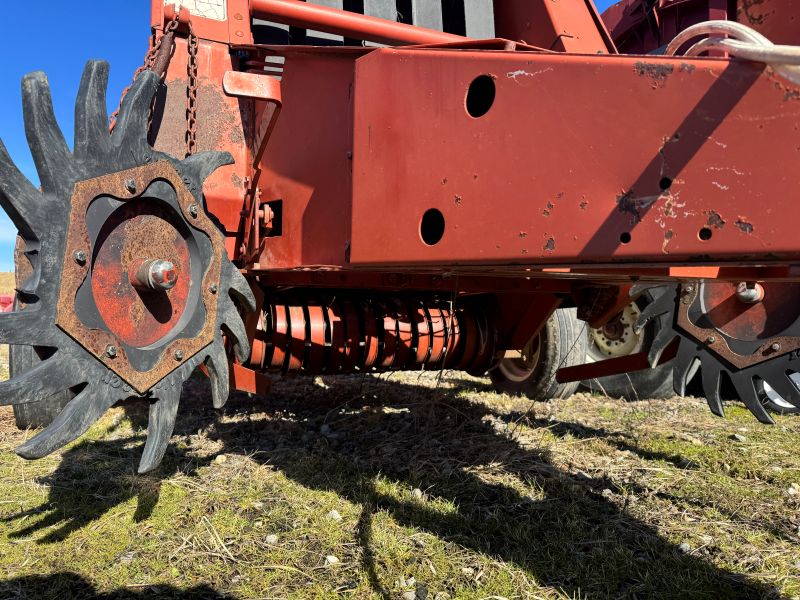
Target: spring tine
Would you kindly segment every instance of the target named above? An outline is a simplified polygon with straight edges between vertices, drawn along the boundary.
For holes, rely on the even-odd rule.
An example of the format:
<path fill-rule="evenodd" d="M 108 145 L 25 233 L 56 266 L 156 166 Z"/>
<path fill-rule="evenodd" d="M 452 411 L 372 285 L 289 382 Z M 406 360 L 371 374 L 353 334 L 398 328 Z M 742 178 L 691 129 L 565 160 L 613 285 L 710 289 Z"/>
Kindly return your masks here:
<path fill-rule="evenodd" d="M 68 403 L 52 423 L 41 432 L 14 450 L 20 456 L 27 459 L 41 458 L 60 448 L 76 439 L 88 430 L 117 400 L 121 399 L 117 391 L 110 388 L 87 387 Z"/>
<path fill-rule="evenodd" d="M 246 279 L 232 263 L 228 262 L 223 271 L 223 282 L 227 284 L 233 298 L 241 302 L 245 310 L 253 313 L 256 309 L 256 299 Z"/>
<path fill-rule="evenodd" d="M 204 180 L 222 166 L 234 164 L 234 160 L 232 156 L 229 152 L 213 151 L 205 151 L 190 156 L 181 161 L 182 167 L 190 171 L 193 177 L 200 181 L 206 181 Z"/>
<path fill-rule="evenodd" d="M 693 366 L 696 359 L 697 358 L 691 347 L 687 347 L 686 342 L 680 347 L 677 355 L 673 362 L 673 386 L 675 393 L 679 396 L 684 396 L 686 393 L 686 388 L 688 375 Z"/>
<path fill-rule="evenodd" d="M 704 394 L 711 412 L 720 417 L 724 417 L 724 410 L 720 394 L 721 374 L 719 368 L 714 365 L 709 364 L 711 361 L 707 361 L 700 366 Z"/>
<path fill-rule="evenodd" d="M 57 330 L 47 324 L 47 316 L 43 310 L 28 309 L 24 311 L 14 311 L 0 314 L 0 343 L 16 345 L 29 345 L 34 339 L 37 345 L 46 346 L 51 346 L 59 335 Z"/>
<path fill-rule="evenodd" d="M 5 146 L 0 139 L 0 204 L 24 239 L 30 240 L 39 239 L 43 226 L 48 222 L 47 215 L 47 208 L 41 194 L 19 170 L 9 155 Z"/>
<path fill-rule="evenodd" d="M 788 374 L 782 373 L 777 377 L 768 379 L 764 381 L 778 394 L 785 400 L 800 408 L 800 392 L 797 387 L 793 382 Z"/>
<path fill-rule="evenodd" d="M 768 424 L 774 424 L 774 421 L 762 404 L 759 398 L 752 375 L 744 374 L 731 375 L 731 379 L 741 400 L 751 412 L 761 423 Z"/>
<path fill-rule="evenodd" d="M 226 403 L 229 396 L 229 364 L 220 335 L 212 346 L 205 364 L 208 369 L 212 392 L 212 401 L 214 408 L 222 408 Z"/>
<path fill-rule="evenodd" d="M 248 359 L 250 352 L 250 347 L 245 327 L 241 317 L 230 300 L 223 300 L 222 303 L 223 318 L 222 325 L 229 339 L 233 344 L 233 350 L 238 360 L 243 363 Z"/>
<path fill-rule="evenodd" d="M 160 82 L 158 75 L 148 69 L 138 75 L 122 102 L 120 113 L 112 134 L 112 142 L 114 146 L 134 149 L 134 153 L 146 153 L 149 148 L 147 139 L 148 131 L 148 122 L 151 104 Z"/>
<path fill-rule="evenodd" d="M 73 361 L 62 357 L 59 352 L 48 359 L 39 363 L 24 373 L 16 374 L 10 379 L 0 383 L 0 406 L 39 402 L 58 392 L 79 384 L 85 381 L 81 371 Z"/>
<path fill-rule="evenodd" d="M 106 156 L 111 150 L 106 101 L 106 94 L 109 71 L 109 64 L 105 61 L 91 60 L 86 63 L 75 105 L 75 133 L 74 154 L 77 159 L 84 160 L 92 156 Z"/>
<path fill-rule="evenodd" d="M 70 190 L 71 154 L 54 114 L 50 89 L 47 77 L 43 72 L 34 72 L 25 76 L 22 81 L 23 112 L 26 135 L 34 162 L 36 166 L 42 188 L 45 193 L 61 193 L 68 196 Z"/>
<path fill-rule="evenodd" d="M 147 441 L 138 468 L 138 473 L 142 474 L 153 470 L 159 465 L 165 453 L 175 426 L 177 414 L 181 393 L 181 381 L 176 385 L 168 385 L 168 381 L 163 381 L 163 388 L 156 392 L 158 397 L 150 405 L 149 413 Z"/>

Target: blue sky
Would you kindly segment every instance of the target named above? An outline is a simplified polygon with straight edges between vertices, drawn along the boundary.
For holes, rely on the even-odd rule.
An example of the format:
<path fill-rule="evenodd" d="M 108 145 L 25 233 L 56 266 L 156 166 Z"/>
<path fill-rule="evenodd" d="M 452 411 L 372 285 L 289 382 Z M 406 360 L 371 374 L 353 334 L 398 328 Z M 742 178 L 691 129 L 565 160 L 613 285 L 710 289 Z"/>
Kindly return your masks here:
<path fill-rule="evenodd" d="M 4 2 L 0 27 L 2 43 L 6 51 L 0 75 L 0 136 L 19 167 L 34 183 L 38 182 L 25 137 L 21 110 L 20 81 L 26 73 L 39 70 L 47 72 L 50 82 L 56 115 L 68 142 L 72 141 L 74 101 L 84 64 L 89 59 L 105 59 L 111 64 L 108 98 L 109 110 L 115 110 L 122 90 L 130 81 L 133 71 L 140 65 L 148 44 L 150 0 L 124 0 L 116 2 L 105 0 L 51 0 L 38 3 L 34 9 L 26 2 Z M 0 209 L 0 271 L 13 270 L 13 250 L 16 229 Z M 611 4 L 612 0 L 601 0 L 596 4 L 601 11 Z"/>

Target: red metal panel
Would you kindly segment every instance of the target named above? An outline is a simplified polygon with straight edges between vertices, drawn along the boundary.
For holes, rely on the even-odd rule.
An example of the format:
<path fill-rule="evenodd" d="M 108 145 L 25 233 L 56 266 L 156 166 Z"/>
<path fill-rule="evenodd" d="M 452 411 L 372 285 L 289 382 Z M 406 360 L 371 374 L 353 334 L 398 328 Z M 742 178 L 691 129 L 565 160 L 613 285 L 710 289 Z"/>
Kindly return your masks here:
<path fill-rule="evenodd" d="M 197 151 L 224 150 L 232 153 L 235 164 L 220 168 L 207 179 L 204 185 L 206 200 L 211 211 L 223 224 L 227 232 L 235 234 L 239 228 L 246 180 L 251 173 L 252 155 L 247 142 L 253 138 L 253 102 L 224 94 L 222 82 L 225 74 L 233 69 L 233 60 L 228 45 L 201 40 L 198 47 Z M 178 37 L 166 78 L 166 95 L 157 104 L 152 126 L 157 133 L 155 148 L 181 158 L 185 153 L 187 76 L 187 39 Z"/>
<path fill-rule="evenodd" d="M 260 259 L 262 268 L 296 267 L 302 265 L 345 265 L 350 221 L 350 178 L 351 160 L 353 55 L 343 53 L 326 54 L 321 52 L 288 56 L 281 86 L 284 106 L 270 139 L 267 151 L 262 162 L 263 170 L 260 179 L 261 201 L 283 200 L 283 230 L 281 236 L 267 238 Z"/>
<path fill-rule="evenodd" d="M 683 60 L 663 57 L 587 56 L 382 48 L 357 61 L 354 137 L 353 210 L 350 261 L 352 265 L 523 264 L 642 262 L 696 263 L 774 261 L 800 258 L 793 208 L 784 202 L 800 193 L 800 172 L 787 166 L 799 153 L 800 111 L 797 91 L 756 64 L 715 59 Z M 492 78 L 497 92 L 487 114 L 472 118 L 464 105 L 472 81 L 486 73 Z M 430 209 L 440 210 L 446 223 L 441 242 L 427 246 L 420 237 L 421 218 Z"/>
<path fill-rule="evenodd" d="M 774 43 L 779 44 L 796 44 L 800 42 L 800 3 L 795 0 L 737 0 L 737 21 L 754 28 L 764 35 Z"/>

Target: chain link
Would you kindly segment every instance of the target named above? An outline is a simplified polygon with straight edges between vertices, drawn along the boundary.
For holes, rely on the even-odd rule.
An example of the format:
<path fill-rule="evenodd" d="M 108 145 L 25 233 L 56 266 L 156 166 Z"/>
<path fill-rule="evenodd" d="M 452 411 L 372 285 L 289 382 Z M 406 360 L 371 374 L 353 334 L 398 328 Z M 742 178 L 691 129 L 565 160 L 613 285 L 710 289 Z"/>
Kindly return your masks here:
<path fill-rule="evenodd" d="M 187 67 L 188 75 L 187 100 L 187 106 L 186 115 L 187 119 L 186 142 L 186 157 L 191 155 L 196 151 L 197 112 L 198 62 L 197 64 L 198 39 L 193 30 L 191 23 L 189 21 L 189 34 L 187 42 L 188 46 L 188 63 Z"/>
<path fill-rule="evenodd" d="M 190 21 L 188 25 L 189 33 L 187 41 L 188 54 L 187 69 L 188 76 L 185 141 L 187 158 L 196 151 L 198 68 L 197 55 L 199 46 L 199 42 Z M 177 16 L 166 25 L 162 34 L 145 55 L 143 63 L 134 73 L 133 81 L 145 70 L 152 69 L 161 48 L 162 42 L 167 34 L 175 31 L 179 24 Z M 123 90 L 118 107 L 112 114 L 110 118 L 110 128 L 112 132 L 116 124 L 123 100 L 133 84 Z"/>
<path fill-rule="evenodd" d="M 138 75 L 146 70 L 151 69 L 160 50 L 164 38 L 167 34 L 176 30 L 179 24 L 178 18 L 176 17 L 168 23 L 164 29 L 163 33 L 146 53 L 144 59 L 142 66 L 136 69 L 133 75 L 131 84 L 122 91 L 118 107 L 110 116 L 110 128 L 112 132 L 116 124 L 119 113 L 121 109 L 122 102 L 132 86 Z"/>

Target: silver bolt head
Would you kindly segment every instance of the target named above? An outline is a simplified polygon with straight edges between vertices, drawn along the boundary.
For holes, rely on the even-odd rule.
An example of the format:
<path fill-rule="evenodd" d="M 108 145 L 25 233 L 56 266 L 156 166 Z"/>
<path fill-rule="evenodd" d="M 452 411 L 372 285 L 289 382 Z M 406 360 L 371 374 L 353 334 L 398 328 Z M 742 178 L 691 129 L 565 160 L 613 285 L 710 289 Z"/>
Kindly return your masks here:
<path fill-rule="evenodd" d="M 76 262 L 80 264 L 84 264 L 86 262 L 87 258 L 87 257 L 86 253 L 82 250 L 78 250 L 74 252 L 73 256 Z"/>
<path fill-rule="evenodd" d="M 112 345 L 108 345 L 106 349 L 106 355 L 110 358 L 114 358 L 117 354 L 117 349 L 116 347 Z"/>
<path fill-rule="evenodd" d="M 693 285 L 686 285 L 685 287 L 685 291 L 689 293 L 693 292 L 694 290 L 694 289 Z"/>
<path fill-rule="evenodd" d="M 183 360 L 184 355 L 183 351 L 179 350 L 177 350 L 174 354 L 174 356 L 175 360 L 179 361 Z"/>
<path fill-rule="evenodd" d="M 127 191 L 132 194 L 136 192 L 136 184 L 134 180 L 132 179 L 127 179 L 124 184 Z"/>
<path fill-rule="evenodd" d="M 171 261 L 161 260 L 155 260 L 150 264 L 148 272 L 148 284 L 154 289 L 165 291 L 172 289 L 177 284 L 178 276 L 175 266 Z"/>
<path fill-rule="evenodd" d="M 716 341 L 716 337 L 714 336 L 710 336 L 707 338 L 707 342 L 711 344 L 715 343 Z"/>
<path fill-rule="evenodd" d="M 774 343 L 771 345 L 771 349 L 774 351 L 778 351 L 781 349 L 781 345 L 778 343 Z"/>
<path fill-rule="evenodd" d="M 188 208 L 189 214 L 195 219 L 198 215 L 198 205 L 193 203 Z"/>
<path fill-rule="evenodd" d="M 215 284 L 213 284 L 209 286 L 209 289 L 210 293 L 215 294 L 217 293 L 218 289 L 217 285 Z"/>

